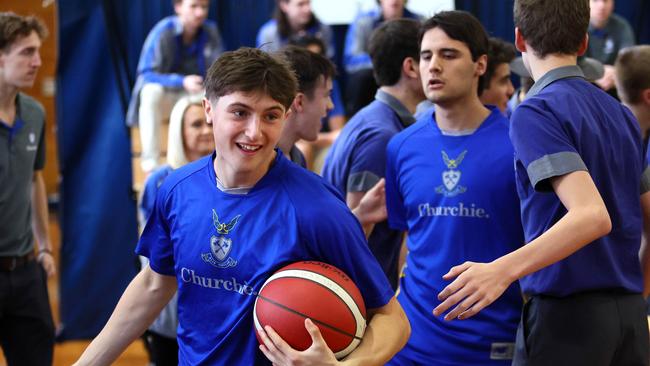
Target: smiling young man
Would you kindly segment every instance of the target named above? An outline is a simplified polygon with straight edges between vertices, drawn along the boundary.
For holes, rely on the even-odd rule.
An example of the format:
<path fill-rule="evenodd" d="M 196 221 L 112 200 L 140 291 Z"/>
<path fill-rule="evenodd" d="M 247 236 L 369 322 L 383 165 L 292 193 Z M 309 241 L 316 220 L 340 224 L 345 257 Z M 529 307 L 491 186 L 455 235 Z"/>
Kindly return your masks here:
<path fill-rule="evenodd" d="M 259 334 L 265 345 L 257 346 L 252 313 L 256 293 L 275 270 L 289 263 L 301 260 L 320 260 L 334 265 L 345 271 L 359 287 L 369 312 L 368 328 L 360 346 L 344 360 L 345 364 L 381 365 L 402 347 L 409 333 L 409 325 L 380 268 L 369 251 L 361 227 L 345 204 L 321 178 L 289 161 L 276 146 L 296 91 L 297 81 L 286 62 L 257 49 L 244 48 L 223 54 L 208 71 L 204 108 L 208 122 L 212 124 L 216 153 L 174 171 L 161 186 L 152 215 L 144 230 L 136 251 L 149 258 L 150 263 L 129 285 L 106 326 L 82 356 L 78 365 L 108 365 L 134 339 L 142 332 L 178 288 L 178 316 L 179 365 L 235 365 L 336 364 L 333 353 L 326 347 L 318 330 L 310 320 L 304 323 L 314 342 L 310 348 L 301 352 L 292 349 L 269 327 Z"/>
<path fill-rule="evenodd" d="M 39 103 L 19 90 L 33 86 L 41 64 L 40 51 L 41 43 L 47 32 L 41 21 L 33 17 L 24 17 L 11 13 L 2 12 L 0 16 L 0 152 L 0 253 L 0 345 L 10 366 L 17 365 L 48 365 L 52 363 L 54 339 L 54 327 L 48 297 L 46 277 L 54 274 L 56 270 L 48 235 L 48 212 L 46 195 L 42 172 L 45 162 L 45 112 Z M 38 244 L 38 255 L 33 251 Z"/>
<path fill-rule="evenodd" d="M 453 264 L 467 260 L 492 260 L 515 249 L 524 242 L 519 216 L 519 208 L 512 165 L 513 148 L 508 138 L 508 121 L 495 106 L 485 107 L 478 97 L 483 88 L 483 76 L 487 67 L 488 37 L 480 22 L 466 11 L 439 12 L 425 22 L 420 30 L 419 67 L 421 85 L 428 100 L 435 104 L 435 110 L 391 139 L 386 151 L 386 200 L 390 227 L 407 233 L 406 245 L 408 253 L 401 277 L 398 298 L 412 325 L 412 334 L 405 348 L 396 355 L 389 365 L 440 365 L 453 366 L 476 365 L 510 365 L 513 356 L 515 337 L 522 301 L 517 284 L 510 286 L 504 295 L 477 319 L 458 323 L 450 323 L 432 314 L 432 310 L 441 303 L 435 297 L 447 284 L 442 277 Z"/>

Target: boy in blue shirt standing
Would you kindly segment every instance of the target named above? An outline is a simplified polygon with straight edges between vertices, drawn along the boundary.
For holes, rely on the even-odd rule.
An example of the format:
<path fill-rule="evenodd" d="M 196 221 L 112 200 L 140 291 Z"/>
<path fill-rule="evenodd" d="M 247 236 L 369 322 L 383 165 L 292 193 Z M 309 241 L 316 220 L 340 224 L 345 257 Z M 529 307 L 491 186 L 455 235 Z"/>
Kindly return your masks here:
<path fill-rule="evenodd" d="M 522 302 L 518 285 L 512 284 L 503 296 L 478 317 L 462 323 L 449 323 L 431 313 L 439 303 L 435 296 L 446 284 L 442 277 L 452 264 L 465 260 L 490 261 L 518 248 L 523 242 L 523 234 L 519 218 L 519 208 L 512 166 L 513 147 L 508 138 L 508 121 L 496 106 L 484 106 L 478 97 L 484 86 L 483 76 L 487 69 L 488 37 L 480 22 L 466 11 L 440 12 L 424 23 L 420 32 L 420 47 L 419 68 L 424 92 L 436 109 L 393 138 L 387 147 L 386 186 L 388 221 L 391 227 L 408 232 L 406 244 L 409 251 L 400 281 L 398 298 L 412 324 L 412 335 L 404 349 L 393 358 L 389 365 L 440 365 L 451 366 L 474 365 L 510 365 L 514 351 L 514 343 Z"/>
<path fill-rule="evenodd" d="M 133 340 L 139 336 L 177 289 L 178 293 L 178 325 L 179 365 L 239 365 L 338 364 L 333 354 L 325 344 L 316 326 L 308 319 L 304 323 L 313 341 L 312 347 L 300 352 L 292 349 L 268 326 L 259 334 L 265 344 L 258 346 L 253 327 L 253 306 L 256 294 L 266 279 L 281 266 L 300 260 L 318 260 L 333 264 L 346 272 L 358 286 L 368 309 L 369 321 L 365 335 L 359 347 L 344 360 L 348 364 L 382 364 L 401 348 L 409 334 L 408 323 L 381 270 L 369 251 L 360 225 L 331 186 L 316 175 L 290 162 L 276 146 L 296 92 L 296 79 L 286 62 L 257 49 L 244 48 L 224 54 L 210 67 L 206 81 L 206 95 L 203 103 L 207 120 L 213 127 L 215 153 L 176 170 L 168 176 L 160 188 L 152 215 L 143 232 L 136 252 L 149 258 L 149 266 L 139 273 L 126 290 L 108 323 L 83 354 L 77 365 L 108 365 Z"/>
<path fill-rule="evenodd" d="M 524 63 L 535 81 L 525 100 L 512 115 L 510 136 L 514 146 L 517 184 L 527 245 L 490 263 L 466 262 L 451 269 L 444 279 L 455 280 L 438 295 L 443 302 L 434 312 L 437 316 L 458 303 L 446 316 L 448 320 L 469 318 L 499 297 L 507 286 L 518 279 L 527 298 L 518 333 L 514 365 L 649 365 L 649 344 L 645 302 L 642 295 L 648 293 L 648 282 L 644 288 L 643 273 L 649 270 L 640 266 L 639 252 L 644 220 L 642 213 L 650 212 L 649 175 L 644 159 L 639 128 L 630 111 L 604 92 L 586 81 L 577 64 L 577 57 L 585 52 L 588 40 L 589 4 L 588 0 L 517 0 L 514 7 L 516 46 L 522 53 Z"/>

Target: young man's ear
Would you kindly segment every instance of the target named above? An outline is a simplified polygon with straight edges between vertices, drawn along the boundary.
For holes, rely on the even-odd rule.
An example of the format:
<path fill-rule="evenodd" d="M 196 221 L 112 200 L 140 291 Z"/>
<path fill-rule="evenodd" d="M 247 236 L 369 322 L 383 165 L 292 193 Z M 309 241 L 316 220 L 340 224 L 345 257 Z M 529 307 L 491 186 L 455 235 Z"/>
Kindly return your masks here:
<path fill-rule="evenodd" d="M 582 56 L 586 52 L 588 47 L 589 35 L 587 34 L 586 33 L 583 40 L 581 43 L 577 53 L 577 56 Z"/>
<path fill-rule="evenodd" d="M 526 42 L 518 27 L 516 27 L 515 30 L 515 45 L 516 49 L 520 52 L 526 52 Z"/>
<path fill-rule="evenodd" d="M 212 123 L 212 116 L 211 118 L 212 107 L 211 103 L 208 99 L 204 97 L 202 100 L 202 103 L 206 119 L 206 123 L 211 125 Z"/>
<path fill-rule="evenodd" d="M 306 97 L 304 93 L 300 92 L 298 92 L 294 98 L 290 109 L 289 112 L 292 111 L 299 113 L 303 111 Z"/>
<path fill-rule="evenodd" d="M 641 102 L 647 106 L 650 107 L 650 88 L 646 88 L 641 91 Z"/>
<path fill-rule="evenodd" d="M 479 57 L 476 62 L 476 70 L 477 76 L 481 76 L 486 73 L 487 68 L 488 56 L 486 54 L 479 56 Z"/>
<path fill-rule="evenodd" d="M 419 66 L 418 61 L 420 60 L 417 60 L 411 57 L 407 57 L 403 60 L 402 67 L 402 73 L 410 78 L 415 79 L 417 79 L 419 75 Z"/>

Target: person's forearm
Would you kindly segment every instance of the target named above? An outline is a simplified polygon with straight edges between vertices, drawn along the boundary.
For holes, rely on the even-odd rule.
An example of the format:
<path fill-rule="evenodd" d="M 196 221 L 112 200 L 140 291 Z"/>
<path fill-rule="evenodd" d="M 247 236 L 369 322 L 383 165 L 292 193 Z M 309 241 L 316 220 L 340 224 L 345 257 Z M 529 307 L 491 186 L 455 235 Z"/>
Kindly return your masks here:
<path fill-rule="evenodd" d="M 358 204 L 355 208 L 351 209 L 354 215 L 359 221 L 366 237 L 367 238 L 369 237 L 371 233 L 374 228 L 375 224 L 374 222 L 369 222 L 367 218 L 365 216 L 362 209 L 361 208 Z"/>
<path fill-rule="evenodd" d="M 643 297 L 646 298 L 650 295 L 650 247 L 648 244 L 648 238 L 650 238 L 650 233 L 644 233 L 639 254 L 643 276 L 644 282 L 643 293 Z"/>
<path fill-rule="evenodd" d="M 513 281 L 557 262 L 567 257 L 593 241 L 609 233 L 611 229 L 611 222 L 608 214 L 603 206 L 588 206 L 583 208 L 568 211 L 566 215 L 548 230 L 533 241 L 513 252 L 496 260 L 507 272 Z"/>
<path fill-rule="evenodd" d="M 142 334 L 169 301 L 175 292 L 176 288 L 174 277 L 166 278 L 163 283 L 154 281 L 151 276 L 151 270 L 147 267 L 139 273 L 129 285 L 120 299 L 113 313 L 105 326 L 100 333 L 89 345 L 75 365 L 79 366 L 84 365 L 110 365 L 124 350 L 130 344 Z"/>
<path fill-rule="evenodd" d="M 341 362 L 342 365 L 383 365 L 388 361 L 405 345 L 409 338 L 410 334 L 410 325 L 408 319 L 394 296 L 387 305 L 379 309 L 372 314 L 361 343 L 352 353 Z"/>
<path fill-rule="evenodd" d="M 49 239 L 48 220 L 48 209 L 46 192 L 43 178 L 41 172 L 35 172 L 34 175 L 32 189 L 32 226 L 38 246 L 38 250 L 41 251 L 45 250 L 51 252 L 52 250 Z"/>

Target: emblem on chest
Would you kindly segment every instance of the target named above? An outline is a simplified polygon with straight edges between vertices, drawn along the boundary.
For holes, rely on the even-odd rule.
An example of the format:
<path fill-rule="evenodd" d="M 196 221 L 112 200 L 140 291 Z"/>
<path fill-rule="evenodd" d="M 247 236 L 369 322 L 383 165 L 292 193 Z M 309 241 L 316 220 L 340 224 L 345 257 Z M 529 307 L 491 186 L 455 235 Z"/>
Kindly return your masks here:
<path fill-rule="evenodd" d="M 465 157 L 467 150 L 464 150 L 459 156 L 454 159 L 450 158 L 444 150 L 441 151 L 443 160 L 448 169 L 442 172 L 442 182 L 443 184 L 435 188 L 436 193 L 442 194 L 446 197 L 453 197 L 465 192 L 466 192 L 467 188 L 459 184 L 462 174 L 459 167 Z"/>
<path fill-rule="evenodd" d="M 230 256 L 233 245 L 232 239 L 227 236 L 235 227 L 239 220 L 241 215 L 236 216 L 226 224 L 221 222 L 214 208 L 212 211 L 213 224 L 217 232 L 217 235 L 212 235 L 210 239 L 210 253 L 203 253 L 201 256 L 204 261 L 218 268 L 227 268 L 237 266 L 237 261 Z"/>

